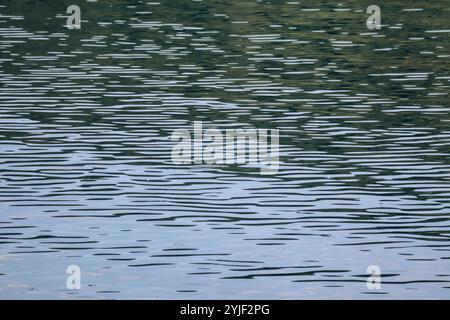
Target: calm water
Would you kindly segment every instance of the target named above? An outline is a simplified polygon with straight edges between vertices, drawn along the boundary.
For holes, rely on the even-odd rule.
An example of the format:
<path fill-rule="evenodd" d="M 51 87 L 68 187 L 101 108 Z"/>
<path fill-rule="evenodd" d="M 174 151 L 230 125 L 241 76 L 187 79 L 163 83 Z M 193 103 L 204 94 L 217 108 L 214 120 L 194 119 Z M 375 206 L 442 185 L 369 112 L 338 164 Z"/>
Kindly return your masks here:
<path fill-rule="evenodd" d="M 450 298 L 450 49 L 449 1 L 392 1 L 381 3 L 382 30 L 366 29 L 366 7 L 373 2 L 357 1 L 170 1 L 152 2 L 132 0 L 87 1 L 0 1 L 0 298 L 107 298 L 238 299 L 261 298 L 284 299 L 323 298 Z M 171 160 L 171 133 L 178 128 L 191 128 L 194 120 L 212 128 L 276 128 L 280 130 L 281 165 L 278 174 L 266 177 L 250 166 L 174 165 Z M 67 5 L 80 4 L 83 22 L 80 30 L 65 29 Z M 81 290 L 66 290 L 66 267 L 77 264 L 82 271 Z M 380 290 L 368 290 L 366 268 L 378 264 L 383 275 Z"/>

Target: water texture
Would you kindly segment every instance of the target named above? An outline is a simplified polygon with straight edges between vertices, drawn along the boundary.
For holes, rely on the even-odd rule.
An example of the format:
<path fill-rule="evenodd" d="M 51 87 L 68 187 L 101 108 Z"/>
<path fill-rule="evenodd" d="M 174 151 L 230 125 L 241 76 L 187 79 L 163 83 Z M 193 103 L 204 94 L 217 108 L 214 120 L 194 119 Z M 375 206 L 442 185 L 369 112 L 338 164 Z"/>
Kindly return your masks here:
<path fill-rule="evenodd" d="M 449 1 L 388 1 L 380 2 L 382 29 L 367 29 L 367 1 L 168 1 L 152 2 L 133 0 L 83 1 L 22 1 L 2 0 L 0 4 L 0 299 L 120 298 L 131 299 L 256 299 L 355 298 L 359 299 L 430 298 L 450 299 L 450 49 Z M 171 159 L 171 133 L 178 128 L 191 128 L 195 120 L 210 128 L 260 128 L 280 130 L 280 166 L 277 175 L 261 175 L 259 169 L 248 165 L 175 165 Z M 66 8 L 73 3 L 81 7 L 81 30 L 66 29 Z M 66 267 L 78 264 L 81 272 L 81 290 L 66 289 Z M 370 264 L 381 267 L 381 289 L 369 290 L 366 284 Z"/>

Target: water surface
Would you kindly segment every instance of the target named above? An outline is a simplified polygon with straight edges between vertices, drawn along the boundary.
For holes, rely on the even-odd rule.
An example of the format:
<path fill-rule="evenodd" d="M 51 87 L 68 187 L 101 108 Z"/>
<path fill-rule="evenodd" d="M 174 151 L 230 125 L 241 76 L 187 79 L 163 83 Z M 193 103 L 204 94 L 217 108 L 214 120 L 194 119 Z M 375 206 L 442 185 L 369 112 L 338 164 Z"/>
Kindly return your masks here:
<path fill-rule="evenodd" d="M 449 7 L 447 1 L 391 1 L 381 4 L 382 30 L 367 30 L 367 1 L 168 1 L 152 2 L 132 0 L 80 1 L 82 24 L 80 31 L 65 28 L 67 6 L 76 1 L 3 1 L 0 5 L 0 298 L 54 298 L 235 299 L 374 298 L 450 298 L 450 224 Z M 259 169 L 249 166 L 174 165 L 171 160 L 171 133 L 177 128 L 191 128 L 195 120 L 211 128 L 271 128 L 280 130 L 281 165 L 277 175 L 262 176 Z M 82 272 L 82 290 L 66 290 L 67 266 L 79 265 Z M 366 268 L 377 264 L 382 272 L 382 287 L 378 290 L 368 290 Z"/>

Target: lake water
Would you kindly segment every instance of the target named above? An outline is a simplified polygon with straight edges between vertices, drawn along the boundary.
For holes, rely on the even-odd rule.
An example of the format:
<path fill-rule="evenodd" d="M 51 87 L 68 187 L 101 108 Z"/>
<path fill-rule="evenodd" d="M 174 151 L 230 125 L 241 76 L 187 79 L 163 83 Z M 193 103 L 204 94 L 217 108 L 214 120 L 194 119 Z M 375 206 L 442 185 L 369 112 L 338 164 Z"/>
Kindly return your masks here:
<path fill-rule="evenodd" d="M 367 1 L 154 1 L 120 0 L 98 1 L 4 1 L 0 5 L 0 298 L 40 299 L 44 298 L 243 299 L 355 298 L 359 299 L 430 298 L 450 299 L 450 42 L 449 1 L 391 1 L 380 4 L 382 29 L 367 29 Z M 243 128 L 279 129 L 280 135 L 280 165 L 277 174 L 261 175 L 259 169 L 246 165 L 175 165 L 171 159 L 173 130 L 192 127 L 195 120 L 216 129 Z M 73 3 L 81 7 L 81 29 L 66 29 L 66 8 Z M 71 265 L 80 266 L 81 290 L 68 290 L 66 268 Z M 367 267 L 377 265 L 381 272 L 381 289 L 369 289 Z"/>

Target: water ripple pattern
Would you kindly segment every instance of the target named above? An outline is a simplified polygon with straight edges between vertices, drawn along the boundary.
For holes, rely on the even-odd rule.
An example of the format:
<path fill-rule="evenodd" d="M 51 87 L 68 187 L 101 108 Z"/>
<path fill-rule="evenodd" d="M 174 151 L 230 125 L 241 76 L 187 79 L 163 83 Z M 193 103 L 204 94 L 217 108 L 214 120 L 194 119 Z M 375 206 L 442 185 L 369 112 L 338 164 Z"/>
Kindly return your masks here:
<path fill-rule="evenodd" d="M 366 8 L 357 1 L 171 1 L 151 2 L 134 0 L 78 1 L 82 12 L 81 29 L 66 29 L 66 8 L 74 1 L 5 1 L 0 4 L 0 298 L 51 298 L 240 299 L 369 298 L 450 298 L 450 49 L 447 1 L 390 1 L 382 5 L 382 29 L 368 31 Z M 280 129 L 280 167 L 277 174 L 265 176 L 249 165 L 175 165 L 171 160 L 171 133 L 177 128 L 192 128 L 194 121 L 202 121 L 204 126 L 223 130 L 234 128 Z M 77 264 L 82 271 L 81 290 L 66 289 L 66 267 Z M 382 272 L 380 290 L 370 290 L 366 285 L 369 265 L 378 265 Z"/>

